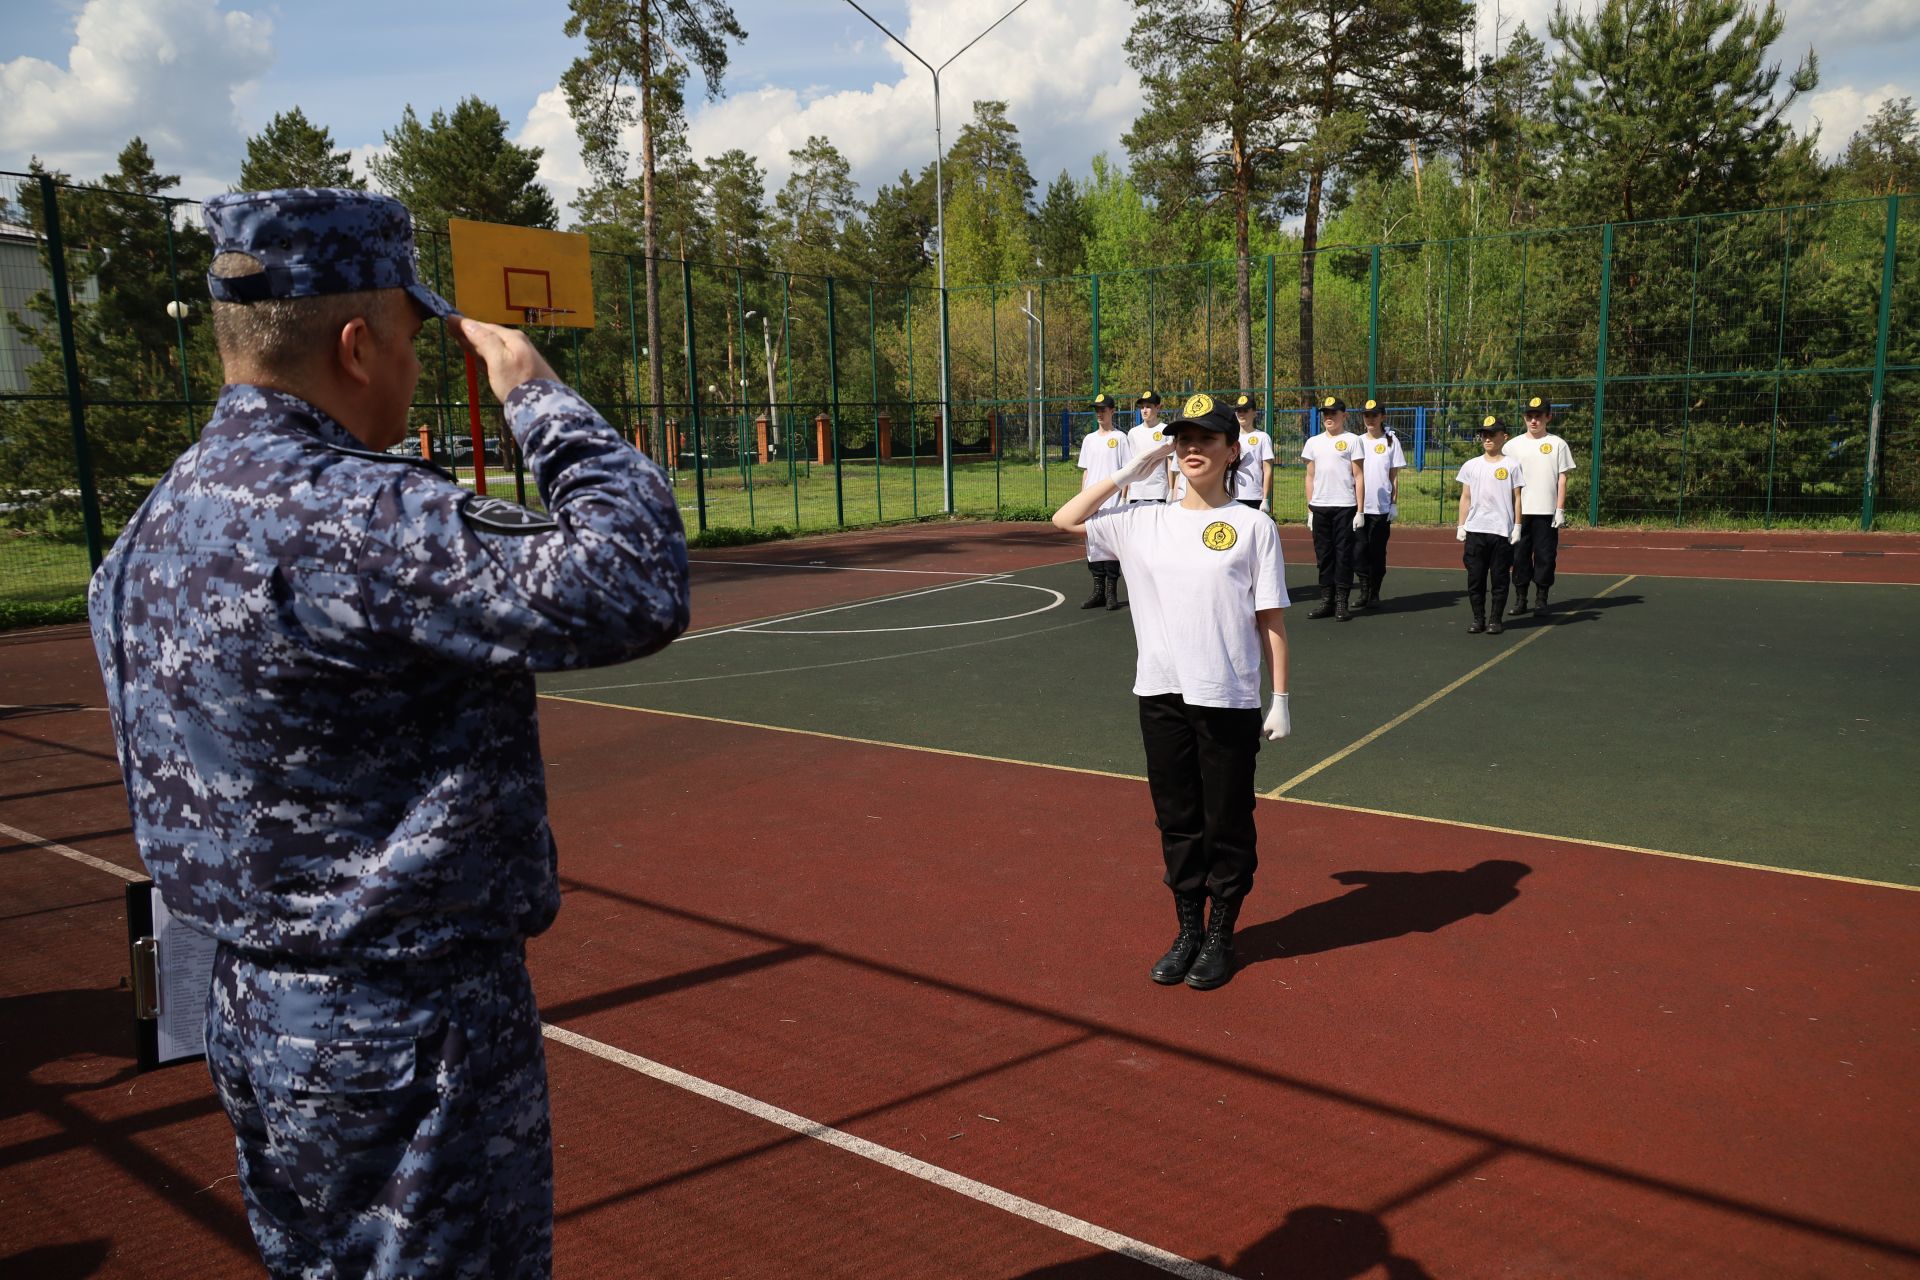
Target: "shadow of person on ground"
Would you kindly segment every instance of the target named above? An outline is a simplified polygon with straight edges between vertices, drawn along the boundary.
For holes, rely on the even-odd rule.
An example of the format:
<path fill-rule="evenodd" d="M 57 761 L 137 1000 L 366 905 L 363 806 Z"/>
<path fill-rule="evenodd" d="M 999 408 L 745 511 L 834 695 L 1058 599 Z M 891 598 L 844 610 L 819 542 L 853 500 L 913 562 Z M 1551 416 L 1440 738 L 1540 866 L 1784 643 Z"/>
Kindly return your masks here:
<path fill-rule="evenodd" d="M 1386 1280 L 1434 1280 L 1421 1263 L 1393 1252 L 1391 1233 L 1376 1215 L 1360 1210 L 1311 1204 L 1291 1211 L 1281 1225 L 1229 1262 L 1211 1256 L 1197 1261 L 1248 1280 L 1353 1280 L 1382 1268 Z M 1126 1280 L 1166 1274 L 1156 1267 L 1115 1254 L 1107 1253 L 1025 1272 L 1016 1280 Z"/>
<path fill-rule="evenodd" d="M 0 1258 L 0 1280 L 79 1280 L 96 1274 L 104 1265 L 110 1251 L 110 1241 L 103 1237 L 79 1242 L 31 1248 L 19 1253 Z"/>
<path fill-rule="evenodd" d="M 1431 933 L 1474 915 L 1494 913 L 1519 897 L 1518 882 L 1532 870 L 1526 863 L 1490 859 L 1463 871 L 1381 872 L 1358 870 L 1337 872 L 1330 878 L 1355 889 L 1339 897 L 1302 907 L 1281 918 L 1241 929 L 1236 935 L 1235 948 L 1242 966 L 1280 958 L 1315 954 L 1389 939 L 1415 932 Z"/>
<path fill-rule="evenodd" d="M 1443 589 L 1403 595 L 1386 594 L 1382 596 L 1379 604 L 1368 609 L 1368 613 L 1409 613 L 1440 609 L 1457 608 L 1466 597 L 1466 591 L 1462 588 L 1455 590 Z"/>
<path fill-rule="evenodd" d="M 1521 617 L 1509 617 L 1504 622 L 1509 629 L 1558 625 L 1595 621 L 1604 617 L 1604 611 L 1623 606 L 1634 606 L 1644 603 L 1644 596 L 1633 594 L 1555 603 L 1546 615 L 1536 613 Z"/>

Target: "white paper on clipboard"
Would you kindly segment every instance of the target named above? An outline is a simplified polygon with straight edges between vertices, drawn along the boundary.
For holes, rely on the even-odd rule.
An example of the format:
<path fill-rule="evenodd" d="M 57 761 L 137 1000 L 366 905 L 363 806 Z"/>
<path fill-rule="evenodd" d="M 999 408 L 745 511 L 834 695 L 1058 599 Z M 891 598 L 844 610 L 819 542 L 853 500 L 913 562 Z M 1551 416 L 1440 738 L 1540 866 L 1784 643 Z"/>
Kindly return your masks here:
<path fill-rule="evenodd" d="M 157 1056 L 161 1063 L 205 1054 L 204 1018 L 217 942 L 176 920 L 167 909 L 157 888 L 150 889 L 158 981 Z"/>

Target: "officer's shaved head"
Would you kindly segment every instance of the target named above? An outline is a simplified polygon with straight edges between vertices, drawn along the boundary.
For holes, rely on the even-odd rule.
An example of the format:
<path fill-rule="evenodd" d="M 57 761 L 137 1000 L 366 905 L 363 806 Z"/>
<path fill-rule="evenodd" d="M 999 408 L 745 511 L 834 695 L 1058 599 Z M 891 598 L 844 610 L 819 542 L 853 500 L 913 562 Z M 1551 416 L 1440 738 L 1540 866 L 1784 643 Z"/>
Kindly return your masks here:
<path fill-rule="evenodd" d="M 342 327 L 356 317 L 364 317 L 369 327 L 377 331 L 398 319 L 408 298 L 400 287 L 292 298 L 264 298 L 250 302 L 212 301 L 211 312 L 216 343 L 223 364 L 252 373 L 294 374 L 303 371 L 329 348 Z M 234 279 L 262 274 L 266 267 L 249 253 L 227 252 L 216 256 L 209 271 L 215 278 Z"/>

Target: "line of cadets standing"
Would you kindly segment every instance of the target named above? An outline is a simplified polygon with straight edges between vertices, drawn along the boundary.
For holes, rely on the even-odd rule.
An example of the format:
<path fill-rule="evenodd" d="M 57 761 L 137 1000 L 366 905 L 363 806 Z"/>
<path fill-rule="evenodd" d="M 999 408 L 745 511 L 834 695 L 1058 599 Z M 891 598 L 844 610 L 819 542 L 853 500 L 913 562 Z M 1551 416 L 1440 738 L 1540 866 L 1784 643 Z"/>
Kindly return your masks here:
<path fill-rule="evenodd" d="M 1472 633 L 1501 633 L 1511 587 L 1513 616 L 1546 611 L 1555 577 L 1559 531 L 1564 526 L 1567 476 L 1575 466 L 1568 443 L 1546 430 L 1552 416 L 1550 399 L 1534 394 L 1522 409 L 1527 431 L 1513 438 L 1496 415 L 1486 415 L 1479 429 L 1483 455 L 1465 462 L 1455 477 L 1461 488 L 1456 536 L 1464 545 Z M 1362 404 L 1362 433 L 1347 432 L 1347 405 L 1337 396 L 1326 396 L 1320 404 L 1323 431 L 1306 439 L 1302 451 L 1307 526 L 1314 540 L 1321 603 L 1306 616 L 1349 621 L 1355 612 L 1379 605 L 1398 500 L 1399 473 L 1407 466 L 1401 441 L 1385 424 L 1385 406 L 1371 397 Z M 1085 488 L 1098 484 L 1168 438 L 1158 416 L 1162 400 L 1157 391 L 1146 390 L 1134 402 L 1140 421 L 1123 433 L 1115 424 L 1116 401 L 1102 391 L 1091 401 L 1099 425 L 1082 442 L 1078 463 Z M 1275 452 L 1270 435 L 1257 429 L 1258 400 L 1243 392 L 1232 402 L 1240 428 L 1240 454 L 1231 481 L 1231 497 L 1270 515 Z M 1179 500 L 1185 487 L 1177 466 L 1172 462 L 1116 492 L 1100 509 Z M 1095 559 L 1091 547 L 1087 554 L 1095 586 L 1081 608 L 1118 610 L 1119 561 Z"/>

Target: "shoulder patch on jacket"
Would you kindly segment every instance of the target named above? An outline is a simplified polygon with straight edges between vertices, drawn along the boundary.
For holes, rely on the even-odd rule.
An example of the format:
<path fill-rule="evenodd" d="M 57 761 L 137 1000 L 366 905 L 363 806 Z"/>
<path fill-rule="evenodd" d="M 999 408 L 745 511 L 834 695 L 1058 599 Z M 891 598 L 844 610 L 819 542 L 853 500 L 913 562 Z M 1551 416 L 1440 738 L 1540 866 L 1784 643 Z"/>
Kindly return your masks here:
<path fill-rule="evenodd" d="M 529 535 L 552 531 L 558 528 L 557 522 L 548 515 L 534 511 L 503 499 L 486 496 L 471 496 L 463 502 L 460 509 L 462 519 L 470 526 L 482 532 L 521 535 Z"/>

